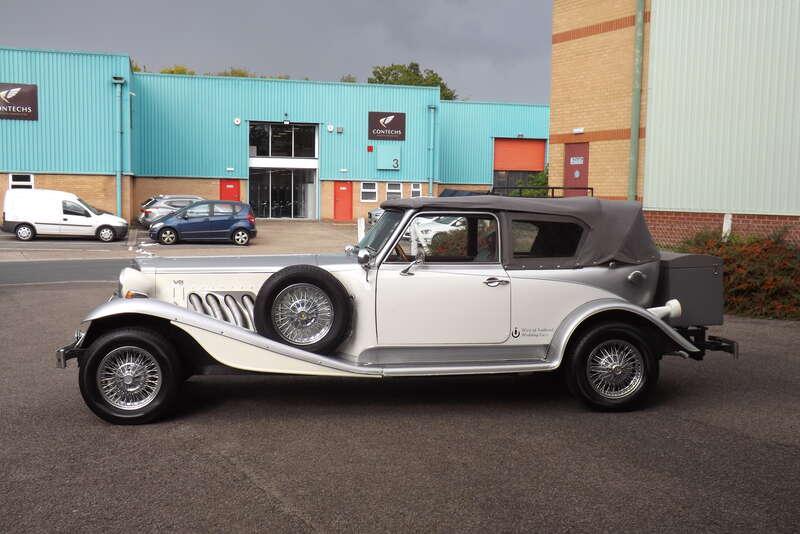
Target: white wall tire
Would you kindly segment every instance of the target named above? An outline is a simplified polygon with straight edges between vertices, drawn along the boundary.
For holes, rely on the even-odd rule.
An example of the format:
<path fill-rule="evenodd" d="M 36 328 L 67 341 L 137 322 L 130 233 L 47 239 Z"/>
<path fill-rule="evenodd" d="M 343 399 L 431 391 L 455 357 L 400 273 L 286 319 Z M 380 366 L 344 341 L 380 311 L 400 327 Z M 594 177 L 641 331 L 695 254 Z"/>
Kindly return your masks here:
<path fill-rule="evenodd" d="M 35 230 L 32 225 L 25 223 L 17 226 L 15 230 L 15 234 L 17 239 L 21 241 L 28 241 L 33 240 L 36 234 Z"/>

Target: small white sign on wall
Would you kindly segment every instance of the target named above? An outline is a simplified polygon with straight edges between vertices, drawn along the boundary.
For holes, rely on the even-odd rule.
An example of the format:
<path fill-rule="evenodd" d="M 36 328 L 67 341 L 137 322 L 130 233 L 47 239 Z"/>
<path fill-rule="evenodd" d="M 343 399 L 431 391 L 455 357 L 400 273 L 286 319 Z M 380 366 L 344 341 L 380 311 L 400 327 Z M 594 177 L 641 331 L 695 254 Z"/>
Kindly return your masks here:
<path fill-rule="evenodd" d="M 583 165 L 584 163 L 584 157 L 582 156 L 573 156 L 571 157 L 570 158 L 570 165 Z"/>

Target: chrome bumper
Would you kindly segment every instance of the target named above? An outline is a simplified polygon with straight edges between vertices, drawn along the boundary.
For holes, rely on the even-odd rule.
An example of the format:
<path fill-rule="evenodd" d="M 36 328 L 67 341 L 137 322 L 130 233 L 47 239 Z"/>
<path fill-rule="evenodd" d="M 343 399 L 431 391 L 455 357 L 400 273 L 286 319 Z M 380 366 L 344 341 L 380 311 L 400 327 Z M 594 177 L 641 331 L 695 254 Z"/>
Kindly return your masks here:
<path fill-rule="evenodd" d="M 84 334 L 81 332 L 76 332 L 75 340 L 68 344 L 56 350 L 56 367 L 60 369 L 66 369 L 68 360 L 80 357 L 86 349 L 80 347 Z"/>

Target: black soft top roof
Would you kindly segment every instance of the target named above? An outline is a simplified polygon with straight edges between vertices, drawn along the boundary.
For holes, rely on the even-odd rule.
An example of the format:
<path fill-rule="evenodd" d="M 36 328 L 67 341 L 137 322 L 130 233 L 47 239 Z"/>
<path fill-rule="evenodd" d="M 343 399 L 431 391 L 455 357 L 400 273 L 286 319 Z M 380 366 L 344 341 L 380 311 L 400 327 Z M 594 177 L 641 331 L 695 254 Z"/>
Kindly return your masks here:
<path fill-rule="evenodd" d="M 404 199 L 387 200 L 380 205 L 385 209 L 480 210 L 514 212 L 571 217 L 583 223 L 589 229 L 575 258 L 578 266 L 598 265 L 612 260 L 633 264 L 638 264 L 656 260 L 659 255 L 646 224 L 640 203 L 632 201 L 603 200 L 591 197 L 547 198 L 527 198 L 490 195 L 477 195 L 457 197 L 419 197 Z"/>

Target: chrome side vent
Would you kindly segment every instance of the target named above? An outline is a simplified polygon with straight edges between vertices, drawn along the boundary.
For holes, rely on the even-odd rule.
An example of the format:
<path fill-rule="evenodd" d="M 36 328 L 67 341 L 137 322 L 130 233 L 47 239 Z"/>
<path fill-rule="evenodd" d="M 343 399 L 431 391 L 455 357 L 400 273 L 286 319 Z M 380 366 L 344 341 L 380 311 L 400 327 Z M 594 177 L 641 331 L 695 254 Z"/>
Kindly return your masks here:
<path fill-rule="evenodd" d="M 249 292 L 233 292 L 207 292 L 203 293 L 191 292 L 188 297 L 188 309 L 198 312 L 255 332 L 254 313 L 254 295 Z"/>

